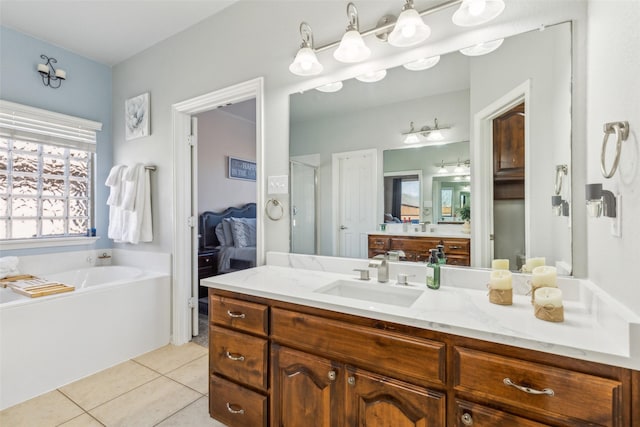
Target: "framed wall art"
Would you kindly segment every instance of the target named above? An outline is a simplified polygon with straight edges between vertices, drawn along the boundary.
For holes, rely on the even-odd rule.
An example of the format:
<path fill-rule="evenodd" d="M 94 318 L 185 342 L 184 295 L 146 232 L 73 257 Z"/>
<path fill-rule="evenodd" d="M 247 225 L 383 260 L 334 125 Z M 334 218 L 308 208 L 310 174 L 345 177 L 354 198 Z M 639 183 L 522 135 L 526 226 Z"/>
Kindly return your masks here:
<path fill-rule="evenodd" d="M 150 96 L 148 92 L 129 99 L 125 101 L 125 136 L 127 141 L 150 135 Z"/>
<path fill-rule="evenodd" d="M 256 179 L 256 163 L 252 161 L 245 160 L 229 156 L 229 161 L 228 172 L 229 178 L 235 179 L 239 179 L 255 181 Z"/>

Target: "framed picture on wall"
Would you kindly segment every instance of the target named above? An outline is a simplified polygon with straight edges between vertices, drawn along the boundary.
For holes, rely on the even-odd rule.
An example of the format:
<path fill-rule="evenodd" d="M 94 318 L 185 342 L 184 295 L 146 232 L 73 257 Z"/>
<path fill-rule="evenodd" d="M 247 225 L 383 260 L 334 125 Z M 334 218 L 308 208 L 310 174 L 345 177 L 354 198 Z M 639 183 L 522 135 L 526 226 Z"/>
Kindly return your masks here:
<path fill-rule="evenodd" d="M 150 135 L 150 96 L 148 92 L 129 99 L 125 101 L 125 136 L 127 141 Z"/>
<path fill-rule="evenodd" d="M 229 156 L 228 167 L 228 177 L 232 179 L 238 179 L 254 181 L 256 180 L 256 163 L 252 161 L 245 160 Z"/>

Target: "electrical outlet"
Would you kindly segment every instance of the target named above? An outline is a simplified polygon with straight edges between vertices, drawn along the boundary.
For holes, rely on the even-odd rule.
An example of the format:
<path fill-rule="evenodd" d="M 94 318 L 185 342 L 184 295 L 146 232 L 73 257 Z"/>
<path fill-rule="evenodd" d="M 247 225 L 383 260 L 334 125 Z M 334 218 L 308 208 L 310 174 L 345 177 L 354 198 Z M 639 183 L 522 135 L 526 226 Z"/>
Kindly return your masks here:
<path fill-rule="evenodd" d="M 282 175 L 280 176 L 268 176 L 268 194 L 288 194 L 288 175 Z"/>

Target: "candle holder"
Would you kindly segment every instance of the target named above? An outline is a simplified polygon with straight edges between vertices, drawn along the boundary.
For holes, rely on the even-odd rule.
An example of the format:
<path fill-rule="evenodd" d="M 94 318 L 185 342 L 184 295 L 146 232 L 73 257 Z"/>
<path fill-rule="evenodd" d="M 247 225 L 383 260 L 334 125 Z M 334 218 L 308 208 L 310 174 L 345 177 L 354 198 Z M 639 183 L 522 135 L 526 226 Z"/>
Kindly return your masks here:
<path fill-rule="evenodd" d="M 535 304 L 534 302 L 534 313 L 536 318 L 546 321 L 555 322 L 564 322 L 564 310 L 563 306 L 557 307 L 549 304 L 545 305 Z"/>
<path fill-rule="evenodd" d="M 489 301 L 494 304 L 501 305 L 513 305 L 513 289 L 495 289 L 489 288 Z"/>

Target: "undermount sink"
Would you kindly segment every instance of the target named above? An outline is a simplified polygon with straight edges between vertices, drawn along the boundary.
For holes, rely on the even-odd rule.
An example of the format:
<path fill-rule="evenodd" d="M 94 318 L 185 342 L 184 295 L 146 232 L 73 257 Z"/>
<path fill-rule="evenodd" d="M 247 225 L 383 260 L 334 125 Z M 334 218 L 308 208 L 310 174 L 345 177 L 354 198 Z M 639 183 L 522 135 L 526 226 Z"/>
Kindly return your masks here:
<path fill-rule="evenodd" d="M 338 280 L 313 292 L 324 294 L 359 300 L 381 303 L 405 307 L 409 307 L 422 295 L 423 291 L 418 289 L 397 287 L 373 282 L 360 283 L 346 280 Z"/>

